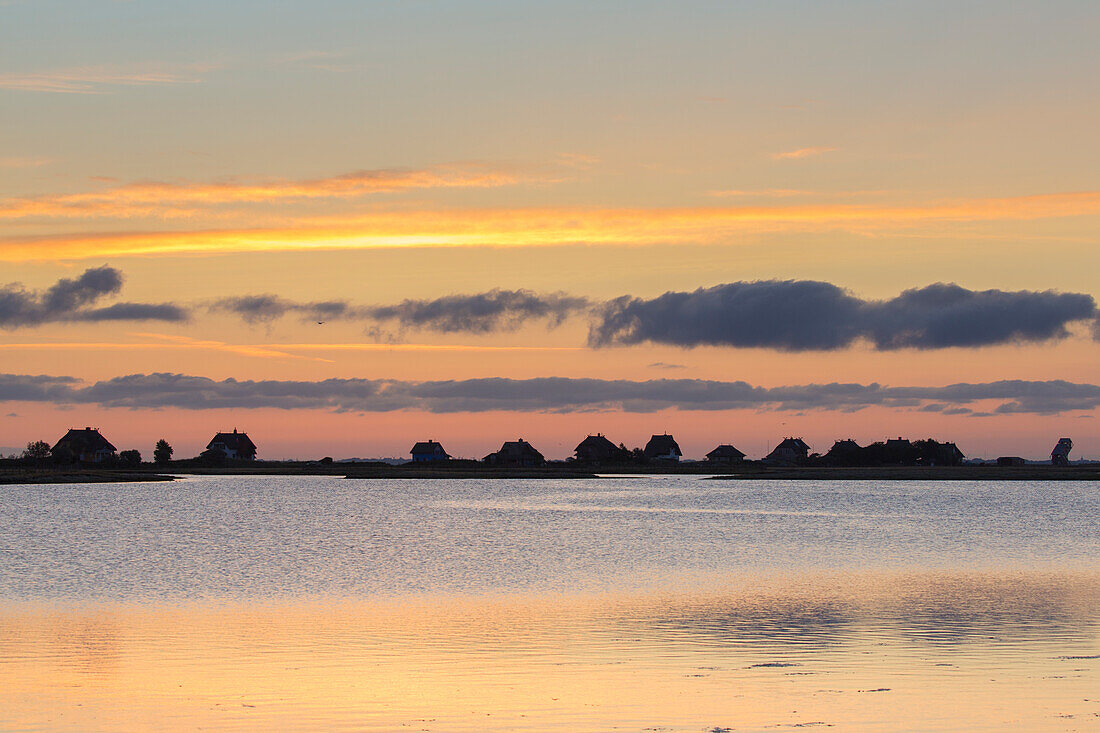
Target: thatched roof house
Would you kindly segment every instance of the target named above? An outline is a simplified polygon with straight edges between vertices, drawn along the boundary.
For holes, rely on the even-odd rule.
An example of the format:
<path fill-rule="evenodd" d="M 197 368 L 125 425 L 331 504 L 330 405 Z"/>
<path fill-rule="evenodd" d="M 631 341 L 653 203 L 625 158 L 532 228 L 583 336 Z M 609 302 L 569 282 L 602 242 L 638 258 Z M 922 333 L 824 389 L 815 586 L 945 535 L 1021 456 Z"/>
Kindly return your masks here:
<path fill-rule="evenodd" d="M 624 449 L 617 446 L 600 433 L 589 435 L 574 449 L 577 462 L 593 463 L 616 462 L 624 460 L 628 457 L 628 452 Z"/>
<path fill-rule="evenodd" d="M 764 458 L 766 462 L 782 465 L 799 465 L 806 462 L 810 448 L 800 437 L 787 437 L 781 442 Z"/>
<path fill-rule="evenodd" d="M 252 461 L 256 458 L 257 447 L 246 433 L 240 432 L 235 429 L 231 432 L 218 432 L 206 447 L 206 452 L 214 454 L 220 454 L 228 459 Z"/>
<path fill-rule="evenodd" d="M 90 427 L 83 428 L 70 428 L 67 432 L 51 449 L 51 454 L 55 460 L 67 462 L 98 463 L 115 458 L 117 448 L 99 433 L 98 429 Z"/>
<path fill-rule="evenodd" d="M 678 445 L 672 436 L 668 434 L 663 434 L 659 435 L 653 435 L 644 448 L 643 453 L 646 458 L 651 460 L 668 461 L 679 461 L 682 453 Z"/>
<path fill-rule="evenodd" d="M 707 461 L 711 463 L 725 464 L 740 463 L 744 460 L 745 454 L 729 444 L 722 444 L 706 454 Z"/>
<path fill-rule="evenodd" d="M 490 465 L 501 466 L 520 466 L 524 467 L 541 466 L 546 463 L 544 456 L 529 443 L 521 438 L 515 441 L 505 442 L 500 450 L 486 456 L 483 460 Z"/>

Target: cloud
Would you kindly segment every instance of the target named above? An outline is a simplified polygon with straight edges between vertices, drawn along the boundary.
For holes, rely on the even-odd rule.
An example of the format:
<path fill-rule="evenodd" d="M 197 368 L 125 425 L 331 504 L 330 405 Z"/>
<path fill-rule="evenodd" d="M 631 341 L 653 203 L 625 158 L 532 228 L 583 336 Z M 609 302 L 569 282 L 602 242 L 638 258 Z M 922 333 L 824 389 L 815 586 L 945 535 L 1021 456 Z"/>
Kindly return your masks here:
<path fill-rule="evenodd" d="M 772 159 L 781 160 L 800 159 L 808 157 L 815 156 L 838 150 L 836 147 L 826 147 L 821 146 L 817 147 L 810 147 L 776 153 L 772 155 Z"/>
<path fill-rule="evenodd" d="M 278 179 L 243 181 L 233 179 L 210 182 L 190 182 L 140 181 L 89 192 L 14 198 L 0 201 L 0 219 L 49 218 L 121 218 L 152 215 L 173 216 L 190 216 L 204 208 L 232 205 L 324 199 L 340 199 L 418 189 L 449 188 L 490 188 L 544 179 L 472 163 L 433 166 L 421 169 L 391 169 L 361 170 L 330 177 L 298 180 Z"/>
<path fill-rule="evenodd" d="M 75 378 L 61 376 L 0 374 L 0 402 L 15 401 L 68 403 L 72 401 L 72 396 L 80 381 Z"/>
<path fill-rule="evenodd" d="M 395 322 L 399 327 L 448 333 L 462 332 L 479 334 L 514 330 L 529 320 L 546 320 L 552 328 L 558 326 L 567 318 L 588 308 L 590 304 L 586 298 L 557 293 L 541 294 L 526 290 L 507 290 L 495 289 L 484 293 L 450 295 L 432 299 L 408 299 L 392 305 L 354 306 L 345 301 L 297 302 L 271 294 L 242 296 L 219 300 L 211 305 L 211 310 L 234 313 L 250 324 L 270 323 L 287 315 L 298 315 L 304 320 L 357 320 L 375 323 Z"/>
<path fill-rule="evenodd" d="M 530 319 L 547 319 L 552 327 L 578 312 L 585 310 L 590 306 L 588 299 L 559 293 L 541 294 L 526 290 L 507 290 L 495 289 L 484 293 L 469 295 L 451 295 L 429 300 L 406 300 L 396 305 L 371 307 L 363 310 L 364 315 L 379 321 L 393 320 L 403 327 L 429 330 L 447 333 L 455 332 L 486 333 L 493 331 L 512 330 Z"/>
<path fill-rule="evenodd" d="M 44 291 L 27 290 L 17 283 L 0 286 L 0 328 L 13 328 L 39 325 L 50 322 L 83 321 L 150 320 L 177 322 L 187 320 L 188 314 L 185 309 L 169 303 L 149 304 L 124 302 L 97 308 L 88 307 L 105 297 L 116 294 L 121 290 L 123 279 L 121 272 L 108 266 L 88 269 L 77 279 L 61 279 Z"/>
<path fill-rule="evenodd" d="M 864 300 L 830 283 L 815 281 L 755 281 L 730 283 L 688 292 L 668 292 L 651 300 L 625 296 L 598 307 L 588 340 L 594 346 L 650 342 L 688 347 L 705 345 L 768 348 L 786 351 L 833 350 L 851 346 L 858 339 L 867 339 L 876 349 L 972 347 L 1018 342 L 1039 342 L 1068 336 L 1067 324 L 1097 317 L 1097 306 L 1091 295 L 1048 291 L 972 291 L 953 284 L 936 284 L 906 291 L 889 300 Z"/>
<path fill-rule="evenodd" d="M 978 222 L 1016 222 L 1052 218 L 1100 216 L 1100 190 L 992 199 L 957 199 L 892 205 L 828 204 L 637 208 L 566 207 L 558 208 L 491 208 L 388 210 L 293 219 L 279 226 L 79 233 L 0 237 L 0 261 L 74 260 L 136 254 L 345 250 L 422 247 L 525 247 L 579 244 L 644 245 L 690 242 L 701 244 L 729 243 L 734 236 L 746 233 L 852 231 L 867 234 L 919 230 L 923 227 Z M 4 205 L 23 211 L 25 199 Z"/>
<path fill-rule="evenodd" d="M 172 69 L 130 69 L 107 66 L 80 67 L 37 72 L 10 72 L 0 73 L 0 89 L 33 92 L 95 94 L 105 93 L 112 87 L 195 83 L 199 81 L 198 74 L 211 68 L 204 65 L 191 65 Z"/>
<path fill-rule="evenodd" d="M 342 317 L 348 314 L 352 308 L 344 301 L 325 301 L 300 303 L 272 294 L 233 297 L 221 299 L 213 303 L 210 308 L 215 311 L 229 312 L 238 315 L 249 324 L 270 323 L 291 313 L 300 315 L 304 320 L 324 320 Z"/>
<path fill-rule="evenodd" d="M 528 379 L 488 378 L 421 382 L 383 379 L 329 379 L 317 381 L 211 379 L 181 374 L 155 373 L 122 376 L 85 385 L 70 377 L 0 375 L 0 401 L 48 402 L 59 405 L 94 404 L 109 408 L 249 409 L 262 408 L 379 412 L 417 410 L 439 413 L 498 411 L 527 412 L 581 412 L 610 410 L 643 413 L 666 409 L 715 411 L 745 409 L 785 411 L 825 410 L 850 412 L 869 407 L 917 407 L 933 402 L 960 408 L 976 402 L 999 401 L 995 414 L 1051 414 L 1100 408 L 1100 386 L 1060 381 L 1030 381 L 1016 380 L 937 387 L 892 387 L 875 384 L 816 384 L 763 388 L 743 382 L 684 379 L 661 379 L 642 381 L 547 377 Z"/>

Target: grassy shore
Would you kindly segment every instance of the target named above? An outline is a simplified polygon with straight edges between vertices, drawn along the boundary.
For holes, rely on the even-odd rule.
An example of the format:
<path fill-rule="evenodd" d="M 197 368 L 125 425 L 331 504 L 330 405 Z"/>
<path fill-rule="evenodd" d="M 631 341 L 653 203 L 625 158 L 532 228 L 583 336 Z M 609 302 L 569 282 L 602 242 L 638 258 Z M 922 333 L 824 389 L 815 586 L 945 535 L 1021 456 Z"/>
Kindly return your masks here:
<path fill-rule="evenodd" d="M 622 475 L 692 475 L 715 480 L 899 480 L 949 481 L 962 480 L 988 481 L 1100 481 L 1100 464 L 1064 466 L 1036 465 L 1013 467 L 986 465 L 970 465 L 951 467 L 883 466 L 873 467 L 779 467 L 753 462 L 732 466 L 714 466 L 704 463 L 688 463 L 664 466 L 582 466 L 571 464 L 555 464 L 534 468 L 495 468 L 473 461 L 453 461 L 444 463 L 391 465 L 385 463 L 257 462 L 223 466 L 204 466 L 189 462 L 174 462 L 166 466 L 144 465 L 133 469 L 55 468 L 22 468 L 0 469 L 0 484 L 161 481 L 172 480 L 172 475 L 301 475 L 329 476 L 353 479 L 575 479 Z"/>
<path fill-rule="evenodd" d="M 170 481 L 174 479 L 170 476 L 145 471 L 82 469 L 35 469 L 27 470 L 17 469 L 15 470 L 0 470 L 0 484 L 91 483 L 145 482 L 158 481 Z"/>
<path fill-rule="evenodd" d="M 936 466 L 821 467 L 775 467 L 752 463 L 712 477 L 719 480 L 754 480 L 771 479 L 794 480 L 915 480 L 951 481 L 962 480 L 993 481 L 1100 481 L 1100 464 L 1059 467 L 1048 465 L 1035 465 L 1016 467 L 988 465 Z"/>

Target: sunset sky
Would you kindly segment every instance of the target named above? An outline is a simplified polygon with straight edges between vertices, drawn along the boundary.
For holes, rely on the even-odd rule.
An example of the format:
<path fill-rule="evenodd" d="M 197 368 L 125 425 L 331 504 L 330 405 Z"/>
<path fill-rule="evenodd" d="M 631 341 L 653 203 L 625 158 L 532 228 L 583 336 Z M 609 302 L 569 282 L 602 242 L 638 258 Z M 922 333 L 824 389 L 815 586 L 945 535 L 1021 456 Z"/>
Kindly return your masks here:
<path fill-rule="evenodd" d="M 285 2 L 9 1 L 0 4 L 0 453 L 19 452 L 30 439 L 57 440 L 69 426 L 98 426 L 119 449 L 138 448 L 148 460 L 157 437 L 169 440 L 179 457 L 195 456 L 217 430 L 246 429 L 265 458 L 402 456 L 416 440 L 435 438 L 457 457 L 480 457 L 521 436 L 551 458 L 565 458 L 588 432 L 640 447 L 652 433 L 672 432 L 690 459 L 729 442 L 756 459 L 789 434 L 824 452 L 839 437 L 869 442 L 891 436 L 953 440 L 969 456 L 1047 456 L 1059 436 L 1073 437 L 1075 458 L 1100 456 L 1100 5 L 1094 2 Z"/>

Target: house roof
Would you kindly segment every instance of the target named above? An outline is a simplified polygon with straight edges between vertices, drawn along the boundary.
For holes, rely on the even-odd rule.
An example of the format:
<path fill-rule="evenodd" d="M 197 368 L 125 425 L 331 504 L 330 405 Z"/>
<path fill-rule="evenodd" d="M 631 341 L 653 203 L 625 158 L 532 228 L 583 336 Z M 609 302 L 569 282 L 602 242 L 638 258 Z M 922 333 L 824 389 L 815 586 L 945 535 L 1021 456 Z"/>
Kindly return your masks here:
<path fill-rule="evenodd" d="M 705 455 L 708 458 L 743 458 L 746 454 L 740 451 L 730 444 L 721 444 Z"/>
<path fill-rule="evenodd" d="M 415 443 L 410 452 L 413 455 L 422 455 L 426 454 L 433 455 L 440 454 L 447 455 L 441 444 L 433 440 L 423 441 Z"/>
<path fill-rule="evenodd" d="M 843 440 L 837 440 L 829 451 L 831 452 L 836 451 L 861 449 L 856 441 L 852 439 L 845 439 Z"/>
<path fill-rule="evenodd" d="M 781 450 L 793 450 L 799 452 L 809 452 L 809 446 L 799 437 L 787 437 L 777 445 L 775 449 L 772 452 L 774 453 Z"/>
<path fill-rule="evenodd" d="M 500 459 L 518 459 L 522 460 L 526 457 L 541 461 L 545 460 L 544 456 L 528 442 L 522 439 L 514 441 L 508 441 L 503 444 L 500 450 L 485 457 L 485 460 L 489 460 L 496 456 Z"/>
<path fill-rule="evenodd" d="M 500 453 L 506 453 L 517 454 L 524 453 L 542 456 L 541 453 L 534 448 L 530 443 L 522 439 L 517 440 L 505 442 L 502 446 Z"/>
<path fill-rule="evenodd" d="M 257 447 L 245 432 L 238 432 L 235 428 L 232 432 L 222 432 L 216 433 L 214 437 L 207 445 L 208 450 L 213 448 L 216 444 L 220 444 L 239 453 L 255 452 Z"/>
<path fill-rule="evenodd" d="M 672 453 L 678 456 L 682 456 L 682 452 L 672 435 L 666 434 L 660 435 L 653 435 L 647 443 L 644 449 L 644 453 L 647 457 L 651 457 L 665 455 Z"/>
<path fill-rule="evenodd" d="M 98 429 L 86 427 L 84 428 L 70 428 L 67 432 L 50 450 L 55 450 L 64 445 L 77 452 L 106 450 L 111 451 L 117 451 L 116 447 L 100 434 Z"/>
<path fill-rule="evenodd" d="M 583 450 L 615 450 L 616 446 L 602 434 L 588 436 L 575 448 L 575 452 Z"/>

